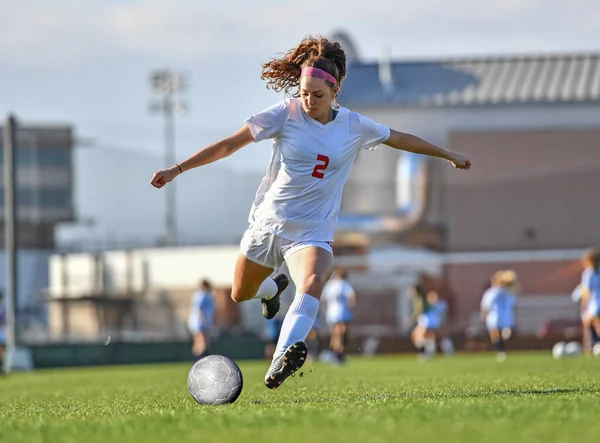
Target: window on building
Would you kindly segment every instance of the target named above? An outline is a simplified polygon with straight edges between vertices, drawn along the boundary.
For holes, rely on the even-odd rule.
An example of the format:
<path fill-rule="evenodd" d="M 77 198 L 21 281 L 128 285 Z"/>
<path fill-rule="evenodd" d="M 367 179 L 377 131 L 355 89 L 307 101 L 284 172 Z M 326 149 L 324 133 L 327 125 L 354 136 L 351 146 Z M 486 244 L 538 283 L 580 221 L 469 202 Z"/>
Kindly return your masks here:
<path fill-rule="evenodd" d="M 63 188 L 49 189 L 40 189 L 39 191 L 29 188 L 19 189 L 17 193 L 17 205 L 25 207 L 55 207 L 71 209 L 72 207 L 72 190 Z M 0 187 L 0 206 L 4 207 L 4 189 Z"/>
<path fill-rule="evenodd" d="M 16 162 L 18 166 L 29 166 L 34 165 L 58 167 L 71 167 L 71 149 L 62 149 L 27 146 L 20 146 L 17 151 Z M 4 151 L 0 148 L 0 164 L 4 164 Z"/>

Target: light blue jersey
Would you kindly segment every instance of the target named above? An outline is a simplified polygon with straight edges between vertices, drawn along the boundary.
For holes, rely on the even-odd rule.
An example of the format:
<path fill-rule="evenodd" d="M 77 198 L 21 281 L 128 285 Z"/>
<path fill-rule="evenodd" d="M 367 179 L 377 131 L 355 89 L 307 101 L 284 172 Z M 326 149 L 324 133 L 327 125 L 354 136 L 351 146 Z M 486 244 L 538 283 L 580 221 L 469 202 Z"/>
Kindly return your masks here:
<path fill-rule="evenodd" d="M 431 305 L 428 310 L 419 316 L 418 321 L 418 325 L 426 328 L 430 330 L 438 330 L 442 326 L 445 321 L 446 316 L 448 311 L 448 305 L 446 301 L 442 300 L 438 300 L 435 304 Z"/>
<path fill-rule="evenodd" d="M 596 316 L 600 315 L 600 271 L 588 268 L 583 271 L 580 285 L 582 289 L 587 289 L 589 292 L 589 299 L 587 305 L 586 314 L 589 316 Z"/>
<path fill-rule="evenodd" d="M 581 303 L 582 291 L 581 283 L 574 288 L 574 289 L 571 294 L 571 300 L 575 303 Z"/>
<path fill-rule="evenodd" d="M 516 300 L 514 294 L 507 290 L 499 287 L 492 287 L 484 292 L 481 303 L 481 309 L 487 311 L 486 320 L 485 318 L 487 330 L 510 328 L 514 327 L 514 308 Z"/>
<path fill-rule="evenodd" d="M 503 316 L 504 320 L 504 325 L 503 323 L 502 328 L 514 328 L 515 324 L 514 312 L 516 303 L 516 296 L 512 292 L 508 292 L 507 297 L 507 301 L 505 307 L 506 308 Z"/>
<path fill-rule="evenodd" d="M 333 278 L 328 281 L 323 290 L 322 298 L 326 303 L 326 321 L 330 326 L 337 323 L 348 322 L 352 320 L 352 314 L 351 301 L 354 296 L 354 291 L 351 285 L 347 280 L 337 278 Z"/>
<path fill-rule="evenodd" d="M 198 290 L 195 293 L 192 299 L 192 303 L 188 321 L 188 328 L 192 333 L 205 332 L 212 330 L 215 311 L 215 304 L 214 299 L 211 293 L 206 291 Z"/>

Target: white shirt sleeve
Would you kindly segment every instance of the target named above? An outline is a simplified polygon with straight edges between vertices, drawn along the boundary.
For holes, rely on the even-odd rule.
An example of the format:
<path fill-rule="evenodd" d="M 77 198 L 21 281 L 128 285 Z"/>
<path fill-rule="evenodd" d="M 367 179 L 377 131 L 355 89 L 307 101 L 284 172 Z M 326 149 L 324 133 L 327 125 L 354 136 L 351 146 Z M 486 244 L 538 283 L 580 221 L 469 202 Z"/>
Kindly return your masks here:
<path fill-rule="evenodd" d="M 491 305 L 494 295 L 493 291 L 487 290 L 483 295 L 481 302 L 481 309 L 486 310 L 490 310 Z"/>
<path fill-rule="evenodd" d="M 388 140 L 390 136 L 390 130 L 387 126 L 379 124 L 364 116 L 359 114 L 361 130 L 361 134 L 360 149 L 369 150 L 373 150 L 380 144 Z"/>
<path fill-rule="evenodd" d="M 591 269 L 588 268 L 583 271 L 580 285 L 581 289 L 585 289 L 589 291 L 591 289 L 591 285 L 593 273 Z"/>
<path fill-rule="evenodd" d="M 288 100 L 284 100 L 260 112 L 249 117 L 246 122 L 251 132 L 255 142 L 259 142 L 268 139 L 277 138 L 282 132 L 287 122 L 289 115 Z"/>
<path fill-rule="evenodd" d="M 580 283 L 575 289 L 574 289 L 571 295 L 571 300 L 575 303 L 579 303 L 581 300 L 581 294 L 582 288 Z"/>

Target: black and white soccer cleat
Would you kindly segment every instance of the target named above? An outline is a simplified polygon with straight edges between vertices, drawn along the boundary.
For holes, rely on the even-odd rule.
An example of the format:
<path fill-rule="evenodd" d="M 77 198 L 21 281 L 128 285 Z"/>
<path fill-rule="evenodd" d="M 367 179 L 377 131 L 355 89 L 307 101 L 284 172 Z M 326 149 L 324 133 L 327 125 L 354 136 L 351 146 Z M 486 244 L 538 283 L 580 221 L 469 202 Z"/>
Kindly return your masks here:
<path fill-rule="evenodd" d="M 265 383 L 266 387 L 273 390 L 278 388 L 288 377 L 293 375 L 302 367 L 306 360 L 307 356 L 307 346 L 304 342 L 300 341 L 293 344 L 281 355 L 273 360 L 270 367 L 265 376 Z"/>

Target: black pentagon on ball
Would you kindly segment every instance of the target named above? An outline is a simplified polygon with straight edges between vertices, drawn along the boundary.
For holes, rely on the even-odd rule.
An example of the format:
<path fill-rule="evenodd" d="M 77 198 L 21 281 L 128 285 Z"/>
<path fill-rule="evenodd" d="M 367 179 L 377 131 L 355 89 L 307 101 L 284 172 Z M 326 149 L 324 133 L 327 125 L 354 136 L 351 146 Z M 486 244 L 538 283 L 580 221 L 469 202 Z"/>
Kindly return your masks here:
<path fill-rule="evenodd" d="M 197 361 L 190 370 L 188 377 L 188 390 L 193 398 L 200 404 L 211 405 L 218 405 L 232 403 L 236 401 L 242 391 L 243 385 L 243 378 L 241 370 L 235 362 L 229 358 L 221 355 L 210 355 Z"/>

